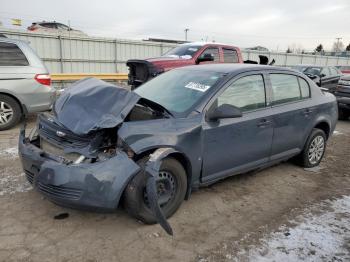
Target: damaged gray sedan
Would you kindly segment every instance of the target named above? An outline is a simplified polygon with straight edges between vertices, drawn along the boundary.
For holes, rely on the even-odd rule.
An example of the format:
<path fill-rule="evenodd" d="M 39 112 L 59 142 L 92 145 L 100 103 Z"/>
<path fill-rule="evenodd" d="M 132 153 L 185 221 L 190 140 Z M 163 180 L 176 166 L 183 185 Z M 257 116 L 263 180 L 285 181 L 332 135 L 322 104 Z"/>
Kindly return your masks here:
<path fill-rule="evenodd" d="M 266 167 L 294 157 L 305 167 L 312 167 L 319 164 L 325 151 L 327 140 L 335 128 L 337 117 L 337 104 L 333 95 L 321 90 L 303 74 L 288 69 L 268 66 L 221 64 L 214 65 L 190 66 L 169 71 L 148 82 L 131 92 L 102 81 L 91 78 L 79 81 L 66 90 L 55 103 L 52 114 L 39 114 L 36 128 L 26 135 L 23 127 L 19 141 L 19 151 L 24 171 L 30 183 L 53 202 L 65 206 L 93 210 L 115 210 L 122 201 L 129 214 L 146 223 L 159 222 L 168 233 L 173 233 L 166 219 L 176 212 L 183 200 L 188 198 L 193 190 L 232 175 Z"/>

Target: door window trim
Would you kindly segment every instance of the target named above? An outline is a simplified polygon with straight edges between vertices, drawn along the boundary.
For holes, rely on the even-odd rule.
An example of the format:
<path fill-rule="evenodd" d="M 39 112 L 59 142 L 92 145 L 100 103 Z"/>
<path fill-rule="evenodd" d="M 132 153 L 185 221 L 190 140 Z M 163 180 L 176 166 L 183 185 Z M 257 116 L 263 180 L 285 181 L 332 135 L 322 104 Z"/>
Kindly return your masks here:
<path fill-rule="evenodd" d="M 303 102 L 307 100 L 312 98 L 312 94 L 310 85 L 306 79 L 297 74 L 293 74 L 292 72 L 280 71 L 269 71 L 271 72 L 267 72 L 266 76 L 268 79 L 269 84 L 270 88 L 270 97 L 271 99 L 270 104 L 272 108 L 283 106 L 291 104 Z M 274 97 L 272 86 L 272 84 L 270 76 L 272 74 L 280 74 L 289 75 L 297 77 L 298 85 L 299 85 L 300 99 L 295 101 L 293 101 L 277 104 L 274 105 L 273 103 Z M 309 89 L 309 97 L 307 98 L 302 98 L 300 85 L 299 78 L 301 78 L 307 82 Z"/>
<path fill-rule="evenodd" d="M 197 59 L 201 57 L 204 52 L 208 49 L 217 49 L 218 51 L 218 61 L 209 61 L 212 63 L 220 63 L 221 61 L 221 55 L 220 48 L 217 46 L 207 46 L 207 48 L 206 46 L 202 52 L 200 52 L 200 53 L 197 58 Z"/>
<path fill-rule="evenodd" d="M 266 77 L 266 72 L 262 71 L 257 71 L 255 72 L 246 72 L 235 76 L 227 81 L 222 88 L 221 88 L 216 92 L 214 93 L 205 106 L 204 105 L 203 111 L 204 119 L 206 114 L 213 104 L 218 97 L 219 96 L 233 83 L 242 78 L 248 76 L 257 75 L 261 75 L 264 84 L 265 96 L 265 107 L 257 109 L 242 112 L 243 116 L 251 113 L 268 109 L 271 107 L 270 94 L 268 83 Z"/>

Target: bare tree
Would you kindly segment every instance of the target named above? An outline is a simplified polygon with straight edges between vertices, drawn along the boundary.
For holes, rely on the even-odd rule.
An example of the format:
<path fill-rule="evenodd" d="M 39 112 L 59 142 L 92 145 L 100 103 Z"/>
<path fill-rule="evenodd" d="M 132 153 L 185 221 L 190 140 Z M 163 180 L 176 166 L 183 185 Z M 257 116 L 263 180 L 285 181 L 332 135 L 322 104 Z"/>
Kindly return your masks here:
<path fill-rule="evenodd" d="M 341 41 L 339 40 L 335 42 L 334 41 L 332 51 L 337 52 L 344 51 L 344 43 Z"/>

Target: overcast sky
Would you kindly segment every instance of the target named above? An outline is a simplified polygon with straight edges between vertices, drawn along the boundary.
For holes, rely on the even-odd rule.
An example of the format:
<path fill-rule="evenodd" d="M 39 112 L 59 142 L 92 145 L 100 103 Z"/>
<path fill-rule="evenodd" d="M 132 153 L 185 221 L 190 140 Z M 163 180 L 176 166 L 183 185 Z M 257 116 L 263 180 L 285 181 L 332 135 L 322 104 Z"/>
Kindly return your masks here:
<path fill-rule="evenodd" d="M 111 0 L 101 0 L 97 1 L 87 0 L 30 0 L 0 0 L 0 20 L 4 26 L 9 26 L 11 18 L 21 18 L 26 28 L 32 21 L 53 20 L 65 23 L 69 20 L 72 27 L 83 31 L 91 35 L 122 38 L 143 39 L 151 37 L 178 39 L 184 39 L 184 29 L 189 28 L 189 40 L 197 41 L 204 40 L 230 43 L 242 47 L 261 45 L 274 50 L 286 50 L 288 46 L 295 45 L 307 50 L 313 50 L 317 44 L 322 43 L 326 49 L 330 49 L 336 37 L 342 37 L 345 45 L 350 44 L 350 0 L 246 0 L 242 1 L 224 0 L 219 1 L 207 0 L 125 0 L 121 1 Z"/>

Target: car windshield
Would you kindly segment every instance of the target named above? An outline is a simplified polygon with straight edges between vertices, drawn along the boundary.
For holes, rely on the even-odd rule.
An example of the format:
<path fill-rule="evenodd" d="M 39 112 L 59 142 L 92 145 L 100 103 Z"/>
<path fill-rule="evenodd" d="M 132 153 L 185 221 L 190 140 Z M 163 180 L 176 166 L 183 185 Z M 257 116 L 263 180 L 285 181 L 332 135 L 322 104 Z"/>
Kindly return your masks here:
<path fill-rule="evenodd" d="M 155 102 L 162 106 L 173 114 L 179 114 L 187 112 L 190 109 L 204 96 L 209 89 L 217 83 L 219 79 L 223 77 L 223 73 L 213 72 L 178 69 L 176 70 L 172 70 L 161 75 L 142 85 L 135 90 L 136 93 L 142 97 Z"/>
<path fill-rule="evenodd" d="M 323 68 L 317 67 L 308 67 L 304 69 L 303 72 L 305 74 L 317 75 L 319 76 L 322 69 Z"/>
<path fill-rule="evenodd" d="M 184 44 L 186 45 L 180 45 L 170 50 L 163 55 L 163 56 L 168 57 L 174 56 L 178 57 L 187 58 L 192 58 L 195 53 L 203 46 L 201 45 L 190 45 Z"/>
<path fill-rule="evenodd" d="M 300 72 L 302 72 L 308 67 L 304 66 L 292 66 L 291 68 Z"/>

